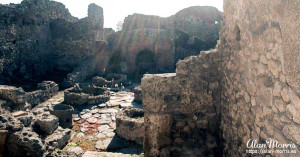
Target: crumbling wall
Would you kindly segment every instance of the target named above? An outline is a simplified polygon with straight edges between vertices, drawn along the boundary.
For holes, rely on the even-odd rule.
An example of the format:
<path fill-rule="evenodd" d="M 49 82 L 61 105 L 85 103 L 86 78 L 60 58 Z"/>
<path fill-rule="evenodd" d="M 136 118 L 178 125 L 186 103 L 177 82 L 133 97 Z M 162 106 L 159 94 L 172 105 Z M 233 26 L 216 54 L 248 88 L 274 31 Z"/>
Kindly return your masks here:
<path fill-rule="evenodd" d="M 189 34 L 189 35 L 197 37 L 205 41 L 214 42 L 213 48 L 215 46 L 218 39 L 218 33 L 221 27 L 222 18 L 222 13 L 217 8 L 209 6 L 192 6 L 194 7 L 189 7 L 181 10 L 174 15 L 165 18 L 157 16 L 150 15 L 136 14 L 130 15 L 125 18 L 123 25 L 123 30 L 131 30 L 148 28 L 151 29 L 175 29 L 183 31 Z"/>
<path fill-rule="evenodd" d="M 76 22 L 70 22 L 66 20 L 62 19 L 53 20 L 51 23 L 51 31 L 53 51 L 53 56 L 55 66 L 55 70 L 61 71 L 65 71 L 69 72 L 73 70 L 79 65 L 86 61 L 90 61 L 93 57 L 97 55 L 98 52 L 95 51 L 96 41 L 103 40 L 103 26 L 104 22 L 103 13 L 103 9 L 95 4 L 90 4 L 88 11 L 88 17 L 81 19 Z"/>
<path fill-rule="evenodd" d="M 171 39 L 173 35 L 173 33 L 169 31 L 165 30 L 151 29 L 139 29 L 135 30 L 125 30 L 121 32 L 117 32 L 117 33 L 110 36 L 108 40 L 112 50 L 112 56 L 108 64 L 108 69 L 107 67 L 108 72 L 131 74 L 135 73 L 139 67 L 136 64 L 136 59 L 138 54 L 142 51 L 151 51 L 154 55 L 155 71 L 151 72 L 153 73 L 158 72 L 165 71 L 169 72 L 174 71 L 174 52 L 173 47 L 174 47 L 173 43 Z"/>
<path fill-rule="evenodd" d="M 142 51 L 152 51 L 155 55 L 154 59 L 156 64 L 152 65 L 155 70 L 145 72 L 141 72 L 142 74 L 149 73 L 165 73 L 174 72 L 176 62 L 189 56 L 194 55 L 199 55 L 200 50 L 208 50 L 215 47 L 216 44 L 219 37 L 218 33 L 221 27 L 222 17 L 222 13 L 214 7 L 190 7 L 182 10 L 177 13 L 176 14 L 166 18 L 156 16 L 137 14 L 130 15 L 124 19 L 123 30 L 111 35 L 107 38 L 109 45 L 112 49 L 112 55 L 111 60 L 108 65 L 108 70 L 114 72 L 130 74 L 134 73 L 135 80 L 140 80 L 140 77 L 136 77 L 139 73 L 139 69 L 140 65 L 135 64 L 138 53 Z"/>
<path fill-rule="evenodd" d="M 182 60 L 189 56 L 198 55 L 200 51 L 213 49 L 216 45 L 219 38 L 219 32 L 221 28 L 222 21 L 223 15 L 218 9 L 214 7 L 204 6 L 196 6 L 192 7 L 186 8 L 173 15 L 172 18 L 173 22 L 172 26 L 175 30 L 175 37 L 174 41 L 175 45 L 175 63 L 180 59 Z"/>
<path fill-rule="evenodd" d="M 212 155 L 217 156 L 221 154 L 219 135 L 220 109 L 220 58 L 217 52 L 204 52 L 199 56 L 191 57 L 188 59 L 177 63 L 177 67 L 176 74 L 145 75 L 142 80 L 143 105 L 145 112 L 145 126 L 144 149 L 146 156 L 205 156 Z"/>
<path fill-rule="evenodd" d="M 192 77 L 196 74 L 201 76 L 207 72 L 212 73 L 218 72 L 219 81 L 217 94 L 219 99 L 215 99 L 212 95 L 213 100 L 218 100 L 220 109 L 216 108 L 216 112 L 199 112 L 208 117 L 212 113 L 220 113 L 219 118 L 213 119 L 220 131 L 221 137 L 223 156 L 249 156 L 262 154 L 274 156 L 281 156 L 288 151 L 290 152 L 284 156 L 298 156 L 300 127 L 300 108 L 298 67 L 299 61 L 299 29 L 299 23 L 298 19 L 300 2 L 296 1 L 269 0 L 263 1 L 240 0 L 242 1 L 224 0 L 224 17 L 223 26 L 220 36 L 220 41 L 214 53 L 214 59 L 219 59 L 218 64 L 214 64 L 216 68 L 204 70 L 212 62 L 204 61 L 200 64 L 183 64 L 184 62 L 193 63 L 191 58 L 177 63 L 177 75 L 147 75 L 142 79 L 143 101 L 145 108 L 145 124 L 146 130 L 144 147 L 146 156 L 171 156 L 174 151 L 170 146 L 181 140 L 172 141 L 174 131 L 170 131 L 175 122 L 174 116 L 182 116 L 186 108 L 190 108 L 189 112 L 197 111 L 195 107 L 207 108 L 208 104 L 215 104 L 201 92 L 205 89 L 209 95 L 210 87 L 202 77 Z M 190 78 L 185 81 L 180 81 L 181 73 L 186 73 Z M 268 145 L 267 139 L 275 141 L 273 147 Z M 289 148 L 279 148 L 284 144 L 291 144 Z M 183 153 L 185 149 L 179 149 L 179 157 Z M 249 154 L 249 150 L 257 151 L 257 154 Z M 212 80 L 214 75 L 208 75 L 207 79 Z M 186 98 L 187 92 L 183 91 L 191 91 L 190 96 Z M 179 113 L 174 112 L 178 106 L 180 108 Z M 205 144 L 197 150 L 207 148 Z M 263 147 L 263 143 L 268 146 L 261 149 L 256 147 Z M 188 86 L 179 86 L 182 84 L 191 84 Z M 202 95 L 199 97 L 191 97 L 193 95 Z M 189 100 L 183 104 L 181 100 Z M 191 133 L 198 133 L 194 129 Z M 167 97 L 170 93 L 173 97 Z M 214 133 L 210 129 L 208 133 Z M 202 57 L 191 57 L 200 59 Z M 183 132 L 188 129 L 183 128 Z M 181 142 L 181 146 L 186 145 Z M 209 103 L 200 103 L 204 101 Z M 175 126 L 184 126 L 179 124 Z M 194 136 L 185 136 L 189 138 Z M 277 153 L 271 151 L 277 150 Z"/>
<path fill-rule="evenodd" d="M 89 4 L 88 17 L 79 20 L 71 15 L 64 5 L 60 3 L 48 0 L 25 0 L 20 4 L 0 5 L 0 76 L 0 84 L 34 84 L 44 80 L 53 80 L 60 83 L 67 74 L 73 71 L 78 72 L 78 67 L 85 67 L 84 63 L 89 62 L 96 63 L 95 56 L 98 58 L 96 64 L 100 64 L 103 70 L 102 64 L 107 60 L 108 55 L 102 53 L 102 50 L 99 50 L 99 41 L 104 39 L 103 23 L 104 25 L 103 9 L 95 4 Z M 94 68 L 89 68 L 89 74 L 94 72 Z M 99 55 L 105 56 L 99 60 Z M 85 77 L 83 73 L 81 77 Z"/>
<path fill-rule="evenodd" d="M 244 156 L 247 150 L 252 149 L 247 147 L 247 143 L 250 139 L 254 139 L 259 143 L 266 143 L 266 139 L 270 138 L 278 140 L 279 144 L 289 144 L 294 143 L 299 150 L 300 140 L 299 136 L 300 130 L 300 102 L 298 90 L 299 71 L 298 67 L 299 63 L 299 21 L 295 19 L 299 16 L 299 1 L 290 1 L 272 0 L 258 1 L 244 0 L 238 1 L 224 0 L 224 24 L 220 39 L 221 43 L 219 49 L 222 53 L 223 61 L 222 65 L 223 69 L 222 89 L 222 122 L 221 129 L 223 134 L 224 144 L 224 156 Z M 269 153 L 278 156 L 282 154 Z M 278 148 L 274 148 L 278 150 L 285 150 Z M 296 154 L 286 154 L 291 156 Z M 287 149 L 290 150 L 298 150 L 296 149 Z"/>
<path fill-rule="evenodd" d="M 9 110 L 25 110 L 41 103 L 49 99 L 56 94 L 57 94 L 59 89 L 57 84 L 55 82 L 49 81 L 42 81 L 44 82 L 38 84 L 37 89 L 37 90 L 30 92 L 25 92 L 21 87 L 19 88 L 12 86 L 0 85 L 0 99 L 3 99 L 11 103 L 8 107 L 9 107 Z"/>
<path fill-rule="evenodd" d="M 169 18 L 165 18 L 157 16 L 149 15 L 138 14 L 134 14 L 126 17 L 124 21 L 122 30 L 130 30 L 147 28 L 154 29 L 165 29 L 172 26 L 172 20 Z"/>
<path fill-rule="evenodd" d="M 50 27 L 50 21 L 59 18 L 64 19 L 67 21 L 76 21 L 77 19 L 71 16 L 71 15 L 63 4 L 47 0 L 24 0 L 21 4 L 15 5 L 0 5 L 0 72 L 0 84 L 7 83 L 36 83 L 40 81 L 42 77 L 48 74 L 53 66 L 51 51 L 52 53 Z"/>
<path fill-rule="evenodd" d="M 179 30 L 181 30 L 194 37 L 196 37 L 204 41 L 208 44 L 212 44 L 209 47 L 214 48 L 217 43 L 217 41 L 219 38 L 219 30 L 221 29 L 221 25 L 223 17 L 223 14 L 217 8 L 209 6 L 194 6 L 187 8 L 183 9 L 174 15 L 172 16 L 173 22 L 173 27 Z"/>

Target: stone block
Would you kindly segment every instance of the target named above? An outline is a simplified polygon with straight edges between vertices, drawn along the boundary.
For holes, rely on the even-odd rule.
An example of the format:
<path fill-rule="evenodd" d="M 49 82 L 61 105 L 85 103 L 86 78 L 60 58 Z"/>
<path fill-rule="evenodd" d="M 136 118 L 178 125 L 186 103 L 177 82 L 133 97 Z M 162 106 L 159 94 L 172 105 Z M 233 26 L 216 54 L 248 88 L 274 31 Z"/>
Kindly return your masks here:
<path fill-rule="evenodd" d="M 60 149 L 64 147 L 68 142 L 71 137 L 71 130 L 67 128 L 68 129 L 64 129 L 60 127 L 58 127 L 53 134 L 50 135 L 46 137 L 45 142 L 50 145 L 57 147 L 55 148 L 60 148 Z"/>
<path fill-rule="evenodd" d="M 107 81 L 106 79 L 102 77 L 96 76 L 97 77 L 93 77 L 92 80 L 93 85 L 95 85 L 101 87 L 106 86 L 110 86 L 111 85 L 111 81 Z"/>
<path fill-rule="evenodd" d="M 172 115 L 164 114 L 165 115 L 157 114 L 151 114 L 145 113 L 145 125 L 144 150 L 145 154 L 149 155 L 150 156 L 154 154 L 159 155 L 159 151 L 163 146 L 167 146 L 171 144 L 172 143 L 171 136 L 171 130 L 173 122 L 171 116 Z"/>
<path fill-rule="evenodd" d="M 36 117 L 35 125 L 34 123 L 35 129 L 38 133 L 44 135 L 42 134 L 47 134 L 49 135 L 53 133 L 58 127 L 58 123 L 59 121 L 57 117 L 48 113 L 44 113 L 39 115 Z"/>
<path fill-rule="evenodd" d="M 13 157 L 22 156 L 26 155 L 27 156 L 34 156 L 38 157 L 39 156 L 43 156 L 43 155 L 45 152 L 46 151 L 41 139 L 40 140 L 39 135 L 34 132 L 32 132 L 29 128 L 25 128 L 24 130 L 16 132 L 9 136 L 7 140 L 7 146 L 9 154 L 9 155 Z"/>
<path fill-rule="evenodd" d="M 23 104 L 25 103 L 27 99 L 26 98 L 26 92 L 21 88 L 17 88 L 12 86 L 0 85 L 0 98 L 5 100 L 10 101 L 16 104 Z"/>
<path fill-rule="evenodd" d="M 178 104 L 179 103 L 177 99 L 176 97 L 172 97 L 179 94 L 179 90 L 177 86 L 176 87 L 176 82 L 175 78 L 176 74 L 159 74 L 155 75 L 144 75 L 143 80 L 142 78 L 142 83 L 141 88 L 142 86 L 143 104 L 145 111 L 158 112 L 166 110 L 167 105 L 171 102 L 167 102 L 168 104 L 167 103 L 166 105 L 166 101 L 170 101 L 175 102 L 174 101 Z M 176 99 L 173 100 L 173 98 L 176 98 Z"/>
<path fill-rule="evenodd" d="M 118 112 L 117 116 L 116 117 L 116 131 L 119 136 L 127 140 L 133 141 L 141 145 L 143 145 L 143 141 L 145 132 L 144 121 L 144 113 L 142 109 L 128 109 Z"/>
<path fill-rule="evenodd" d="M 74 110 L 72 106 L 64 104 L 58 104 L 53 106 L 52 106 L 48 109 L 50 109 L 50 113 L 55 116 L 58 117 L 59 121 L 59 126 L 63 127 L 64 128 L 71 128 L 73 126 L 73 122 L 72 118 L 73 112 Z"/>
<path fill-rule="evenodd" d="M 141 86 L 138 86 L 134 88 L 134 101 L 141 103 L 142 103 L 143 96 L 142 95 L 142 90 Z"/>

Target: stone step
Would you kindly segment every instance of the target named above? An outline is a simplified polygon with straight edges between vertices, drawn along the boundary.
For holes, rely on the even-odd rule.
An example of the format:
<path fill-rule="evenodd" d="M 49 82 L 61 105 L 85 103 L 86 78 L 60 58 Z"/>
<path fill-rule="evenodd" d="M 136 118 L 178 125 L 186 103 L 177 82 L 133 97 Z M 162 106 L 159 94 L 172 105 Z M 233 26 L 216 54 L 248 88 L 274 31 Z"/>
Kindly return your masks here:
<path fill-rule="evenodd" d="M 138 155 L 124 154 L 120 153 L 104 152 L 100 152 L 90 151 L 86 151 L 88 152 L 84 153 L 82 157 L 142 157 L 145 155 Z"/>

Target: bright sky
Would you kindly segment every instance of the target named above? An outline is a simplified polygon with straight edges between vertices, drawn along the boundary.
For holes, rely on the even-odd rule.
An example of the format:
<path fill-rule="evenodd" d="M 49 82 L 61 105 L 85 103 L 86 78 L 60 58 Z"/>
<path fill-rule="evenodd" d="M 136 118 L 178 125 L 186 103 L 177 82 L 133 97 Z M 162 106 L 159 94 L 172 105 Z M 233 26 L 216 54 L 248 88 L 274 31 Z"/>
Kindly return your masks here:
<path fill-rule="evenodd" d="M 79 18 L 87 17 L 87 8 L 90 3 L 95 3 L 100 6 L 104 9 L 104 27 L 108 28 L 110 27 L 115 29 L 118 21 L 123 21 L 125 17 L 134 13 L 138 13 L 150 15 L 157 15 L 162 17 L 166 17 L 170 16 L 183 9 L 192 6 L 214 6 L 223 12 L 223 0 L 56 0 L 54 1 L 62 2 L 69 10 L 72 15 Z M 0 3 L 4 4 L 15 3 L 19 3 L 23 0 L 0 0 Z"/>

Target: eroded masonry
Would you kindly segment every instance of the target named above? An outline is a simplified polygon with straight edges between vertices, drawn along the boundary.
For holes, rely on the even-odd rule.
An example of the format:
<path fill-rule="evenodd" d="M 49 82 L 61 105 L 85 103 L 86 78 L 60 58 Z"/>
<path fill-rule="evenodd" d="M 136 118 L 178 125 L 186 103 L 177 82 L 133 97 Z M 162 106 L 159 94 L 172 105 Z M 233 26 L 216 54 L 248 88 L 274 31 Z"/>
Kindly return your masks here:
<path fill-rule="evenodd" d="M 220 33 L 220 40 L 215 50 L 203 52 L 197 57 L 193 57 L 177 63 L 176 74 L 156 75 L 147 75 L 142 79 L 143 101 L 145 108 L 145 153 L 149 156 L 205 156 L 211 154 L 215 156 L 239 156 L 252 155 L 246 153 L 248 140 L 255 139 L 261 143 L 269 138 L 276 139 L 281 144 L 289 144 L 293 143 L 298 151 L 300 143 L 300 127 L 299 122 L 300 110 L 298 66 L 299 62 L 299 54 L 298 50 L 299 44 L 299 30 L 295 29 L 300 25 L 296 17 L 299 16 L 298 7 L 300 3 L 295 1 L 289 2 L 277 0 L 255 1 L 246 0 L 238 1 L 224 0 L 224 14 L 223 27 Z M 265 153 L 274 156 L 280 156 L 283 154 Z M 296 156 L 300 154 L 290 153 L 285 156 Z"/>
<path fill-rule="evenodd" d="M 192 7 L 184 9 L 172 16 L 166 18 L 137 14 L 130 15 L 125 18 L 122 31 L 115 32 L 111 29 L 103 27 L 103 9 L 95 4 L 89 6 L 87 18 L 79 19 L 71 16 L 63 4 L 47 0 L 25 0 L 20 4 L 0 5 L 0 83 L 6 85 L 0 85 L 0 155 L 13 156 L 115 156 L 126 157 L 145 156 L 149 157 L 188 156 L 299 156 L 300 140 L 300 106 L 299 51 L 300 1 L 268 0 L 261 1 L 245 0 L 224 0 L 224 14 L 212 7 Z M 283 154 L 270 151 L 275 148 L 268 148 L 264 154 L 249 154 L 249 141 L 255 141 L 259 144 L 266 144 L 267 139 L 277 140 L 276 150 L 283 150 L 277 145 L 288 144 L 295 146 L 284 149 L 292 152 Z M 141 86 L 136 84 L 141 80 Z"/>

